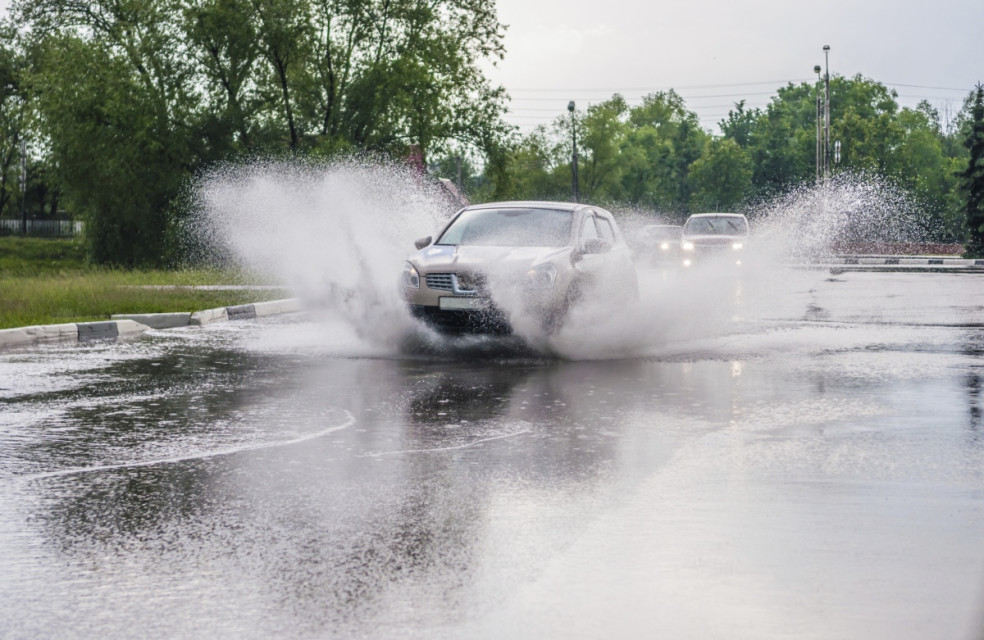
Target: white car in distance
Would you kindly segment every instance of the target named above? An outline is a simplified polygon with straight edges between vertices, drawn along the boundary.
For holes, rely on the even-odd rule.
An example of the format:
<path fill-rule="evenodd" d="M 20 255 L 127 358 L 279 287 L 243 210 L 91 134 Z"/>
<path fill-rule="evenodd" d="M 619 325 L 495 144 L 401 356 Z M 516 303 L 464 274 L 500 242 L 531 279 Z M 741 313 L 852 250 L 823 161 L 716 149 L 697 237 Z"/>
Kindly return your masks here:
<path fill-rule="evenodd" d="M 682 259 L 683 265 L 687 267 L 710 260 L 718 260 L 738 266 L 742 265 L 742 257 L 748 241 L 749 225 L 746 217 L 742 214 L 728 213 L 701 213 L 690 216 L 684 225 L 681 240 Z"/>

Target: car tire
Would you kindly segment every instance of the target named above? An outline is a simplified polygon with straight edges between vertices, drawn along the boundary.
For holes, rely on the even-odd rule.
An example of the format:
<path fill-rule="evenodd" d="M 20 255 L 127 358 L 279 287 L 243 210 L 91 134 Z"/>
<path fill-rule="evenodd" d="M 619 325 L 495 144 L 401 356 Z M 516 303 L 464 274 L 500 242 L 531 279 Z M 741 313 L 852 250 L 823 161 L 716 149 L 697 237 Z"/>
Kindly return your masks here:
<path fill-rule="evenodd" d="M 559 307 L 550 311 L 544 319 L 544 331 L 548 336 L 557 334 L 562 329 L 568 318 L 571 310 L 581 299 L 583 294 L 580 286 L 575 282 L 570 285 L 564 297 L 563 301 Z"/>

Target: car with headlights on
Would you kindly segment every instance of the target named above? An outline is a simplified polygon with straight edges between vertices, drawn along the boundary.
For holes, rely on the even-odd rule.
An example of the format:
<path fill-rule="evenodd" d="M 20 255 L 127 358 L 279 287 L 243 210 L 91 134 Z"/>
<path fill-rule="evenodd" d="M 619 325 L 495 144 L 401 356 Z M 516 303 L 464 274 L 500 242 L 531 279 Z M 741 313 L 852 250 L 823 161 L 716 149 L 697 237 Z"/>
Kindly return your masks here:
<path fill-rule="evenodd" d="M 460 209 L 437 234 L 416 241 L 417 251 L 408 257 L 400 278 L 400 289 L 412 314 L 440 332 L 509 334 L 519 329 L 552 332 L 560 328 L 572 306 L 589 297 L 618 311 L 617 305 L 637 297 L 636 273 L 628 247 L 612 214 L 598 207 L 577 203 L 520 201 L 479 204 Z"/>
<path fill-rule="evenodd" d="M 679 225 L 651 224 L 642 227 L 638 232 L 635 244 L 635 256 L 637 260 L 650 263 L 675 263 L 679 261 L 683 228 Z"/>
<path fill-rule="evenodd" d="M 738 265 L 742 264 L 742 257 L 749 237 L 749 225 L 746 217 L 742 214 L 728 213 L 703 213 L 691 215 L 684 224 L 681 239 L 681 248 L 684 266 L 691 266 L 699 262 L 715 260 Z"/>

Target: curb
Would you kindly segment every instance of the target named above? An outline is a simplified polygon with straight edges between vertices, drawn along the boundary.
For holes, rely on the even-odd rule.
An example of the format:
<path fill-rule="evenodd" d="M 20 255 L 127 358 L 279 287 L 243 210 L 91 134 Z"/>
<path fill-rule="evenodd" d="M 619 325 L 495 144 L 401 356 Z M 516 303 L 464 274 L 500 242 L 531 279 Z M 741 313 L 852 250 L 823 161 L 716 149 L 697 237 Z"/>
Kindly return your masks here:
<path fill-rule="evenodd" d="M 956 267 L 984 267 L 984 259 L 916 257 L 881 256 L 838 256 L 842 265 L 849 266 L 933 266 Z"/>
<path fill-rule="evenodd" d="M 293 298 L 204 310 L 192 313 L 113 314 L 110 321 L 41 325 L 18 328 L 0 329 L 0 350 L 11 347 L 57 342 L 102 340 L 136 336 L 150 329 L 166 329 L 185 326 L 202 326 L 213 322 L 255 318 L 298 311 L 304 307 L 299 300 Z"/>
<path fill-rule="evenodd" d="M 984 259 L 978 259 L 914 256 L 909 257 L 893 256 L 861 255 L 842 255 L 837 257 L 840 262 L 821 266 L 835 275 L 848 272 L 941 272 L 978 274 L 984 272 Z"/>

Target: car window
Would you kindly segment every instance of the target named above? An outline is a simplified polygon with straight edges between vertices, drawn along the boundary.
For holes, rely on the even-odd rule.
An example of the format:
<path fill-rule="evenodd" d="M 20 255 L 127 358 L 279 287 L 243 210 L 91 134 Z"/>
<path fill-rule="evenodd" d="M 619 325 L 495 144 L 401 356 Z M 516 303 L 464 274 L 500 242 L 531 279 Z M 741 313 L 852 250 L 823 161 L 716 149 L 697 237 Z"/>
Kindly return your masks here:
<path fill-rule="evenodd" d="M 588 240 L 600 237 L 599 236 L 597 228 L 595 224 L 595 220 L 594 216 L 587 216 L 584 220 L 580 233 L 580 247 L 583 248 Z"/>
<path fill-rule="evenodd" d="M 596 217 L 595 220 L 599 233 L 602 238 L 611 242 L 614 244 L 615 240 L 614 230 L 610 221 L 604 218 Z"/>
<path fill-rule="evenodd" d="M 565 246 L 569 241 L 572 222 L 572 212 L 558 209 L 532 208 L 525 208 L 475 209 L 463 211 L 445 231 L 436 244 L 443 245 L 515 246 Z"/>
<path fill-rule="evenodd" d="M 746 220 L 740 217 L 724 216 L 707 216 L 709 217 L 692 218 L 688 220 L 685 226 L 685 233 L 692 235 L 744 235 L 748 233 L 748 226 Z"/>

